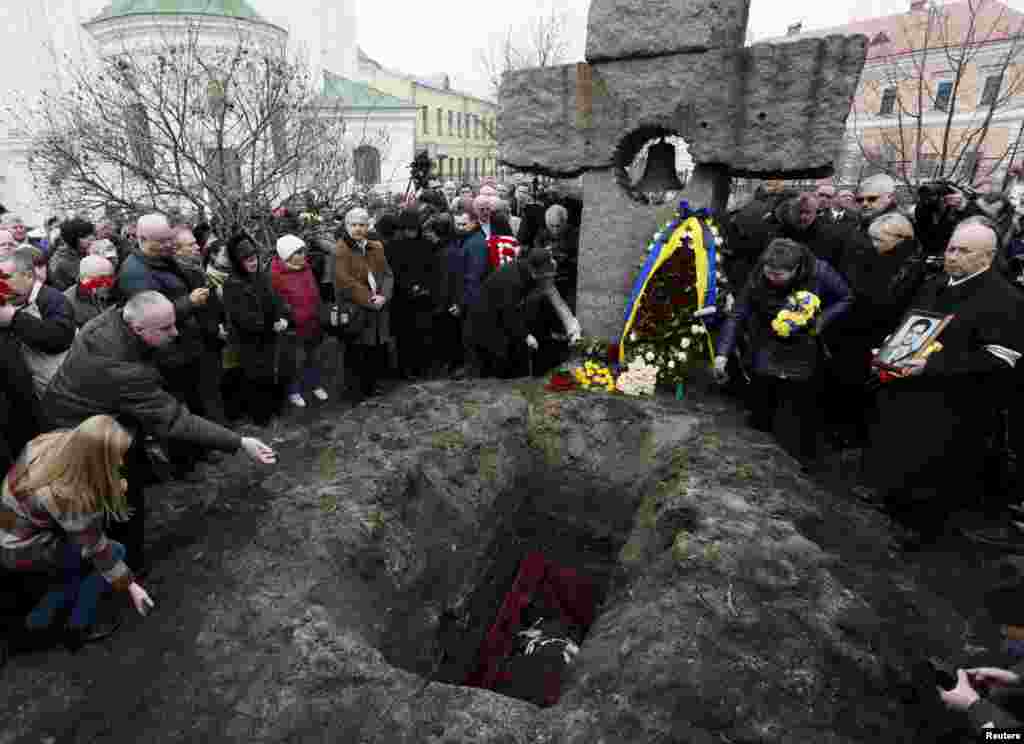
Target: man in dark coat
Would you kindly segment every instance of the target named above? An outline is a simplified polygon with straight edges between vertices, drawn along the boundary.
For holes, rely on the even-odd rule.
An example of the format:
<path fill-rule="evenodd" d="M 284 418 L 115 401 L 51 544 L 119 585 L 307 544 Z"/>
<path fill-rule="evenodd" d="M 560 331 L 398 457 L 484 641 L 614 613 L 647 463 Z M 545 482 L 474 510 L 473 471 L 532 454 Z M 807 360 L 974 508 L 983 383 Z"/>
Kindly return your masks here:
<path fill-rule="evenodd" d="M 99 255 L 90 255 L 81 260 L 79 281 L 64 292 L 72 308 L 76 328 L 80 328 L 114 304 L 114 284 L 115 268 L 111 261 Z"/>
<path fill-rule="evenodd" d="M 433 324 L 436 296 L 438 292 L 438 267 L 433 244 L 421 236 L 419 216 L 415 210 L 405 210 L 399 217 L 400 236 L 388 242 L 386 249 L 387 258 L 394 274 L 395 292 L 392 304 L 392 322 L 397 344 L 400 376 L 407 379 L 423 376 L 431 368 L 434 357 L 433 342 Z"/>
<path fill-rule="evenodd" d="M 991 266 L 997 248 L 994 230 L 982 224 L 967 224 L 955 230 L 944 257 L 945 272 L 927 281 L 912 301 L 911 309 L 954 316 L 937 341 L 942 345 L 925 359 L 908 362 L 906 376 L 884 384 L 877 395 L 876 410 L 864 463 L 866 483 L 880 490 L 896 517 L 915 520 L 925 539 L 940 533 L 950 512 L 964 506 L 979 507 L 978 498 L 983 498 L 986 469 L 985 444 L 997 420 L 996 415 L 1015 381 L 1014 370 L 1024 348 L 1024 333 L 1018 320 L 1024 316 L 1024 300 Z"/>
<path fill-rule="evenodd" d="M 91 244 L 95 238 L 95 229 L 92 223 L 80 218 L 71 218 L 60 225 L 60 245 L 50 254 L 48 269 L 49 283 L 59 291 L 63 291 L 77 282 L 81 258 L 88 254 Z"/>
<path fill-rule="evenodd" d="M 199 363 L 203 347 L 201 333 L 193 311 L 208 302 L 210 291 L 206 286 L 190 284 L 190 275 L 185 272 L 175 259 L 176 235 L 165 215 L 149 214 L 141 217 L 137 224 L 138 249 L 127 257 L 118 270 L 117 289 L 124 301 L 143 291 L 158 291 L 174 304 L 180 336 L 157 351 L 157 361 L 169 390 L 185 404 L 198 411 L 203 409 Z M 186 446 L 176 445 L 172 456 L 183 475 L 202 454 Z"/>
<path fill-rule="evenodd" d="M 530 249 L 549 250 L 558 267 L 555 283 L 559 292 L 574 313 L 576 312 L 577 279 L 578 275 L 579 230 L 570 224 L 568 210 L 559 203 L 548 208 L 545 214 L 545 227 L 538 234 L 534 244 Z"/>
<path fill-rule="evenodd" d="M 75 428 L 91 416 L 105 414 L 115 416 L 123 423 L 139 430 L 126 459 L 128 488 L 127 500 L 134 513 L 129 521 L 113 523 L 109 535 L 124 544 L 137 573 L 144 567 L 144 486 L 148 468 L 143 446 L 144 434 L 167 440 L 188 442 L 199 447 L 234 453 L 242 448 L 256 462 L 273 463 L 277 455 L 258 439 L 244 438 L 225 428 L 192 414 L 180 401 L 162 389 L 161 375 L 155 363 L 155 351 L 173 340 L 177 334 L 174 306 L 158 292 L 146 291 L 135 295 L 123 308 L 112 308 L 88 323 L 78 334 L 60 370 L 52 381 L 42 401 L 44 411 L 51 428 Z"/>
<path fill-rule="evenodd" d="M 0 334 L 0 421 L 6 422 L 0 429 L 0 473 L 6 473 L 26 444 L 45 430 L 43 417 L 39 399 L 34 393 L 32 375 L 25 362 L 18 341 L 8 334 Z"/>
<path fill-rule="evenodd" d="M 549 254 L 544 251 L 533 251 L 526 259 L 505 265 L 496 271 L 484 282 L 479 302 L 469 310 L 466 329 L 469 375 L 476 377 L 491 377 L 510 378 L 527 375 L 529 367 L 529 353 L 539 349 L 538 339 L 530 333 L 531 316 L 538 306 L 530 294 L 547 285 L 553 286 L 556 268 Z"/>
<path fill-rule="evenodd" d="M 899 210 L 895 197 L 895 181 L 883 174 L 868 178 L 862 183 L 858 198 L 864 206 L 861 214 L 862 228 L 855 232 L 850 231 L 840 270 L 854 291 L 856 298 L 852 310 L 832 327 L 824 339 L 832 356 L 827 365 L 827 414 L 833 433 L 840 445 L 863 444 L 867 435 L 864 412 L 870 405 L 863 388 L 870 375 L 871 349 L 879 346 L 884 336 L 899 321 L 924 277 L 924 266 L 919 259 L 920 249 L 911 223 Z"/>
<path fill-rule="evenodd" d="M 31 371 L 37 396 L 41 396 L 60 366 L 75 336 L 75 328 L 72 308 L 62 293 L 52 287 L 43 285 L 34 272 L 34 254 L 37 249 L 30 246 L 22 246 L 9 257 L 0 261 L 0 271 L 6 275 L 12 294 L 7 304 L 0 306 L 0 328 L 11 335 L 18 341 L 26 364 Z"/>

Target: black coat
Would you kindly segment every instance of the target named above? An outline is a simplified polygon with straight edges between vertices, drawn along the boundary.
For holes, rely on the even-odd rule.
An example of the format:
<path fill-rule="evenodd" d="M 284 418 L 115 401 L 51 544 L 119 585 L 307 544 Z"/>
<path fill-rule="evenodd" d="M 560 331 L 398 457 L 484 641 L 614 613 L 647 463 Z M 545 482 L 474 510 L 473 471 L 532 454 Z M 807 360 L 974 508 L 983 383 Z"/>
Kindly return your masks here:
<path fill-rule="evenodd" d="M 11 334 L 1 333 L 0 338 L 0 420 L 5 421 L 0 436 L 0 472 L 5 474 L 27 442 L 46 430 L 39 400 L 35 393 L 31 371 L 27 367 L 18 342 Z"/>
<path fill-rule="evenodd" d="M 238 435 L 212 422 L 190 413 L 186 406 L 163 389 L 164 382 L 154 362 L 154 351 L 142 343 L 124 323 L 121 309 L 111 308 L 88 323 L 78 333 L 67 356 L 43 397 L 42 404 L 50 428 L 74 428 L 93 415 L 108 414 L 140 427 L 146 432 L 161 438 L 188 442 L 208 448 L 232 452 L 240 447 L 241 439 Z"/>
<path fill-rule="evenodd" d="M 885 383 L 878 394 L 869 445 L 865 453 L 865 479 L 882 490 L 916 486 L 940 488 L 952 498 L 975 494 L 984 469 L 983 456 L 986 436 L 996 423 L 995 411 L 1005 403 L 1006 397 L 1017 376 L 1011 366 L 986 349 L 989 344 L 1024 353 L 1024 332 L 1018 320 L 1024 316 L 1024 300 L 997 272 L 990 270 L 953 288 L 948 286 L 948 277 L 943 273 L 926 282 L 910 304 L 912 308 L 956 316 L 938 339 L 943 348 L 929 356 L 923 375 Z"/>
<path fill-rule="evenodd" d="M 284 303 L 273 289 L 269 273 L 261 272 L 243 277 L 233 273 L 224 284 L 223 298 L 225 311 L 230 323 L 229 334 L 239 348 L 242 369 L 247 378 L 264 382 L 273 382 L 275 365 L 285 355 L 282 347 L 288 343 L 287 336 L 274 332 L 273 325 L 282 318 L 292 322 Z"/>
<path fill-rule="evenodd" d="M 531 322 L 530 311 L 534 304 L 526 301 L 535 286 L 523 261 L 504 265 L 488 277 L 483 283 L 479 300 L 470 310 L 467 319 L 467 339 L 470 345 L 486 351 L 501 363 L 506 363 L 517 355 L 525 355 L 527 351 L 525 341 Z"/>

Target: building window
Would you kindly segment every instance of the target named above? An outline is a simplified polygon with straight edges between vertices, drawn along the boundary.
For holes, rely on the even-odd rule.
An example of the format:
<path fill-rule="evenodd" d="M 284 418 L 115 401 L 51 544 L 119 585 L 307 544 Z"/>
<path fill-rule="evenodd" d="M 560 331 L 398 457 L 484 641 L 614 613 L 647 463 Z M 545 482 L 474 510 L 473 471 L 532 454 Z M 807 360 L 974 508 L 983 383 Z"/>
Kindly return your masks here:
<path fill-rule="evenodd" d="M 453 137 L 454 131 L 454 113 L 450 109 L 448 112 L 448 135 Z"/>
<path fill-rule="evenodd" d="M 885 116 L 893 114 L 896 98 L 897 91 L 895 87 L 889 87 L 884 90 L 879 111 L 879 115 Z"/>
<path fill-rule="evenodd" d="M 479 158 L 474 158 L 474 178 L 480 178 L 480 167 L 479 169 L 480 163 Z"/>
<path fill-rule="evenodd" d="M 437 129 L 438 135 L 443 135 L 443 113 L 441 108 L 438 108 L 436 114 L 437 112 Z"/>
<path fill-rule="evenodd" d="M 478 115 L 474 115 L 473 120 L 474 118 L 474 138 L 479 140 L 480 136 L 480 119 Z"/>
<path fill-rule="evenodd" d="M 457 115 L 457 135 L 462 138 L 463 130 L 463 117 L 460 111 Z"/>
<path fill-rule="evenodd" d="M 934 105 L 935 110 L 946 111 L 949 107 L 953 86 L 951 81 L 939 82 Z"/>
<path fill-rule="evenodd" d="M 136 165 L 145 170 L 152 170 L 155 165 L 155 160 L 149 120 L 146 108 L 143 103 L 135 103 L 127 106 L 125 112 L 129 142 Z"/>
<path fill-rule="evenodd" d="M 1002 77 L 999 75 L 986 76 L 983 90 L 979 104 L 983 106 L 994 104 L 998 97 L 1002 81 Z"/>
<path fill-rule="evenodd" d="M 379 150 L 366 144 L 357 148 L 353 153 L 356 182 L 362 185 L 375 185 L 380 183 L 381 164 Z"/>
<path fill-rule="evenodd" d="M 429 134 L 429 110 L 425 105 L 422 110 L 422 118 L 423 134 Z"/>

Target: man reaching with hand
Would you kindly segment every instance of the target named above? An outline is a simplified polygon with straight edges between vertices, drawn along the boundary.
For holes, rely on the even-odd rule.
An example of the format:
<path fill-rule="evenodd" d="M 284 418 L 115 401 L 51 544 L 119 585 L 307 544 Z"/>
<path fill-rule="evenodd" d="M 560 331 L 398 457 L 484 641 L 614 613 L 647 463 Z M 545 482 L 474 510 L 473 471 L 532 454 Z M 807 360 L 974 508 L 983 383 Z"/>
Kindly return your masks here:
<path fill-rule="evenodd" d="M 105 414 L 114 416 L 123 424 L 155 437 L 233 453 L 241 449 L 256 462 L 270 464 L 276 462 L 276 453 L 260 440 L 243 437 L 217 424 L 192 414 L 185 405 L 161 387 L 161 376 L 155 360 L 159 349 L 172 342 L 178 335 L 174 304 L 157 291 L 143 291 L 132 297 L 123 308 L 111 308 L 85 325 L 78 334 L 60 369 L 53 379 L 42 401 L 44 412 L 52 428 L 73 429 L 91 416 Z M 144 483 L 148 462 L 142 445 L 145 437 L 136 435 L 126 458 L 127 502 L 134 512 L 128 521 L 115 523 L 110 531 L 112 538 L 124 543 L 135 573 L 144 573 Z"/>

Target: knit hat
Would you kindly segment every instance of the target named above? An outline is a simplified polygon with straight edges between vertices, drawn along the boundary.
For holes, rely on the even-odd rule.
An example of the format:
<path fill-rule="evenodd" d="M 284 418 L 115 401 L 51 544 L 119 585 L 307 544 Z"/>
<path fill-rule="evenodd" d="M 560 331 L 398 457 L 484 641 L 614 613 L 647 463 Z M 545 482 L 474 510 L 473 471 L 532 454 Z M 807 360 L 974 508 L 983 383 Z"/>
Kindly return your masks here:
<path fill-rule="evenodd" d="M 283 236 L 277 240 L 276 247 L 277 253 L 282 261 L 287 261 L 297 252 L 305 249 L 306 243 L 300 238 L 294 235 L 289 234 Z"/>

